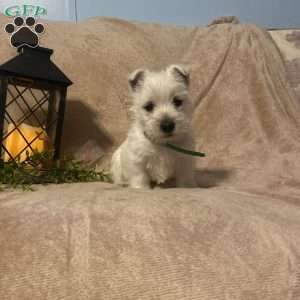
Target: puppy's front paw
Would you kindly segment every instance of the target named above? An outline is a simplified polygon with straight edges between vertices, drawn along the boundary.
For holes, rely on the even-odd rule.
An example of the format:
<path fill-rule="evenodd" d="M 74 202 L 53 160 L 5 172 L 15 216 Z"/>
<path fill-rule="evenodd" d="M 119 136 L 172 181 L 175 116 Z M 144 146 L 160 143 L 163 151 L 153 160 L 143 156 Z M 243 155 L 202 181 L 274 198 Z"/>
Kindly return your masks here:
<path fill-rule="evenodd" d="M 148 185 L 136 184 L 130 184 L 130 186 L 128 187 L 135 189 L 149 189 L 152 188 Z"/>
<path fill-rule="evenodd" d="M 145 175 L 141 175 L 139 176 L 135 176 L 130 179 L 130 183 L 129 184 L 130 188 L 141 189 L 150 189 L 151 187 L 150 182 L 147 176 Z"/>

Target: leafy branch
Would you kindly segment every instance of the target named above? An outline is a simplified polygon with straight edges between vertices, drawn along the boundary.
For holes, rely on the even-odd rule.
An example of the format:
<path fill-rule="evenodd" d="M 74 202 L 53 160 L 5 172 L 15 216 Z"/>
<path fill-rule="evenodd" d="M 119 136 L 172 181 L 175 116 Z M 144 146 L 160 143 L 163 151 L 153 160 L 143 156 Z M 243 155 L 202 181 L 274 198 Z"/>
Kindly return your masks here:
<path fill-rule="evenodd" d="M 102 181 L 103 182 L 111 182 L 110 175 L 102 171 L 98 172 L 94 169 L 86 166 L 83 162 L 72 159 L 67 157 L 60 160 L 52 160 L 53 153 L 49 152 L 34 152 L 31 156 L 27 154 L 27 158 L 24 162 L 16 161 L 12 161 L 4 162 L 0 160 L 0 189 L 9 188 L 21 188 L 24 190 L 32 190 L 32 184 L 48 184 L 52 183 L 59 184 L 65 183 L 86 182 Z"/>

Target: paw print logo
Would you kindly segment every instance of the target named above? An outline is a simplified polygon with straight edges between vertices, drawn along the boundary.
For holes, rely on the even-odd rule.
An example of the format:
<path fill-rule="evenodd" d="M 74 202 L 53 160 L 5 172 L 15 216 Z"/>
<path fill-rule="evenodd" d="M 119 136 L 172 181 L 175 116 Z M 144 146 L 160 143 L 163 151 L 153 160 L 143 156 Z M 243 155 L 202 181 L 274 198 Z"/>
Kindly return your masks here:
<path fill-rule="evenodd" d="M 44 31 L 44 25 L 40 23 L 36 24 L 36 20 L 32 17 L 27 17 L 24 21 L 24 18 L 19 16 L 14 19 L 13 23 L 8 23 L 5 27 L 6 32 L 11 35 L 10 41 L 12 46 L 18 48 L 25 45 L 35 49 L 39 44 L 39 34 L 42 34 Z"/>

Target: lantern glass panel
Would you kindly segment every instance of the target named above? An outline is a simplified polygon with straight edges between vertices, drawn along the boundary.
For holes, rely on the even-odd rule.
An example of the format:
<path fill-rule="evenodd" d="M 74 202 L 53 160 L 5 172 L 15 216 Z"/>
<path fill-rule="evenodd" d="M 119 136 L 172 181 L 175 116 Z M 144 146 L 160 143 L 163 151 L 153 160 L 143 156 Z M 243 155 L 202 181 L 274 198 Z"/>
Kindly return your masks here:
<path fill-rule="evenodd" d="M 59 92 L 53 88 L 39 86 L 29 81 L 25 81 L 15 78 L 9 78 L 7 88 L 4 122 L 4 131 L 2 143 L 2 158 L 5 161 L 11 160 L 22 161 L 26 158 L 27 154 L 36 151 L 40 152 L 53 149 L 55 141 L 55 136 L 58 118 L 59 104 L 58 98 Z"/>

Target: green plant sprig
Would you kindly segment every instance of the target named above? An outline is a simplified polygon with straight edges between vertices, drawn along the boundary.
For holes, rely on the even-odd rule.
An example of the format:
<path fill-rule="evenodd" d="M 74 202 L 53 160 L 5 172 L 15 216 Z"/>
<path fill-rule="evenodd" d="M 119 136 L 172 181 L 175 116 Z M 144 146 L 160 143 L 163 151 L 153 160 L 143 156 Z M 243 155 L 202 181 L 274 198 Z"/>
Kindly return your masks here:
<path fill-rule="evenodd" d="M 16 161 L 12 161 L 4 162 L 0 160 L 0 190 L 7 188 L 21 188 L 24 190 L 32 190 L 32 185 L 37 184 L 52 184 L 50 183 L 59 184 L 65 183 L 88 182 L 100 181 L 103 182 L 111 182 L 110 175 L 102 171 L 98 172 L 93 168 L 88 167 L 82 162 L 66 157 L 59 160 L 52 160 L 53 155 L 54 154 L 48 151 L 43 153 L 35 152 L 31 155 L 27 155 L 26 160 L 22 162 Z"/>

